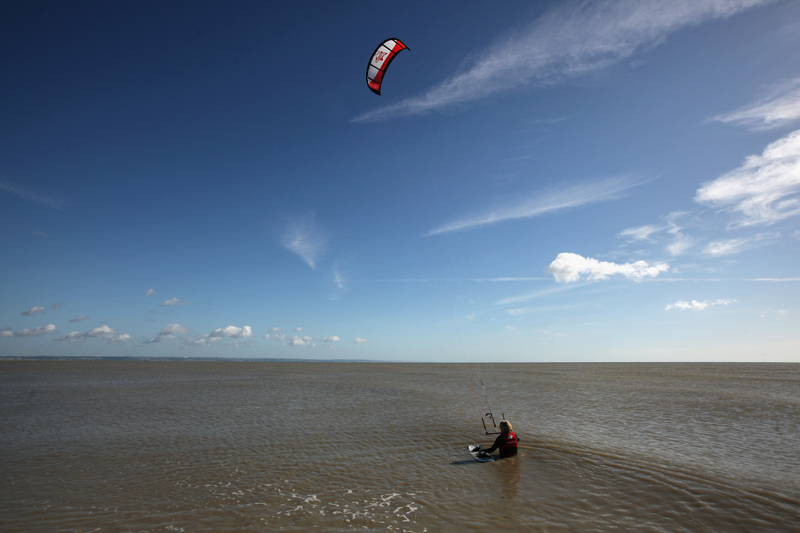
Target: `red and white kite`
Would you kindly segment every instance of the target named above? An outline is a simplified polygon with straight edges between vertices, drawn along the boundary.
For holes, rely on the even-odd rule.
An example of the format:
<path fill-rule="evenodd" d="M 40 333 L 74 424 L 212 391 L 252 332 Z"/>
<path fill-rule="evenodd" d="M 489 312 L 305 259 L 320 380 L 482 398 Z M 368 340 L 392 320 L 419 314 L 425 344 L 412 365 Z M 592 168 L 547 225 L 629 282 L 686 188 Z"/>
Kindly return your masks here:
<path fill-rule="evenodd" d="M 389 65 L 397 53 L 408 47 L 397 39 L 387 39 L 378 46 L 372 55 L 367 68 L 366 76 L 368 85 L 371 91 L 380 95 L 381 86 L 384 75 Z"/>

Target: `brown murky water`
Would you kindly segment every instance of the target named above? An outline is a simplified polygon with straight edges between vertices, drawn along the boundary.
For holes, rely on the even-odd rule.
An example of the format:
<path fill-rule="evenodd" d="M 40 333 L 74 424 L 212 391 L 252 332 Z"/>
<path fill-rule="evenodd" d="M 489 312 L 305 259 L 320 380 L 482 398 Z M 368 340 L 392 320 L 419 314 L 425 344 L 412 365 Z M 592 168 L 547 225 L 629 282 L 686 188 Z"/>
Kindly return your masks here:
<path fill-rule="evenodd" d="M 0 530 L 7 532 L 40 531 L 342 531 L 346 530 L 430 532 L 439 531 L 800 531 L 800 364 L 549 364 L 475 365 L 106 361 L 0 361 Z M 494 463 L 474 463 L 466 452 L 468 443 L 490 444 L 479 421 L 486 408 L 476 370 L 481 372 L 494 413 L 505 412 L 522 440 L 521 456 Z"/>

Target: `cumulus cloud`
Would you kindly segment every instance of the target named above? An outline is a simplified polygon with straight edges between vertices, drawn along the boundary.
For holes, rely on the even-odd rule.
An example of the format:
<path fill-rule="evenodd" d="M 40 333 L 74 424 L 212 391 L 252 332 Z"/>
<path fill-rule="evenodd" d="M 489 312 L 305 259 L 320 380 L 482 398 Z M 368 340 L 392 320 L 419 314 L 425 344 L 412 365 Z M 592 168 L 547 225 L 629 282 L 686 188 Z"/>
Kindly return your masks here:
<path fill-rule="evenodd" d="M 57 333 L 58 331 L 57 327 L 52 324 L 48 324 L 48 325 L 31 329 L 24 329 L 12 332 L 11 330 L 4 328 L 0 333 L 0 338 L 23 337 L 29 337 Z"/>
<path fill-rule="evenodd" d="M 119 334 L 118 332 L 106 325 L 104 325 L 85 332 L 83 337 L 104 339 L 111 343 L 122 343 L 131 339 L 131 336 L 127 334 Z"/>
<path fill-rule="evenodd" d="M 83 316 L 75 318 L 69 320 L 70 323 L 79 322 L 80 322 L 89 318 L 88 314 Z"/>
<path fill-rule="evenodd" d="M 45 314 L 46 314 L 45 308 L 43 307 L 33 307 L 28 310 L 20 313 L 23 316 L 32 316 L 38 313 Z"/>
<path fill-rule="evenodd" d="M 800 200 L 797 196 L 800 192 L 800 129 L 768 145 L 762 154 L 749 156 L 741 167 L 701 186 L 696 193 L 695 202 L 738 213 L 741 218 L 730 225 L 737 227 L 755 225 L 770 225 L 780 220 L 800 214 Z"/>
<path fill-rule="evenodd" d="M 683 310 L 701 311 L 710 306 L 717 305 L 726 305 L 737 302 L 734 300 L 727 300 L 719 299 L 714 301 L 709 300 L 701 301 L 693 300 L 690 302 L 680 300 L 672 304 L 668 304 L 664 310 L 676 309 Z"/>
<path fill-rule="evenodd" d="M 667 271 L 670 267 L 665 263 L 648 263 L 644 261 L 639 261 L 632 263 L 617 264 L 612 262 L 599 261 L 592 258 L 585 258 L 577 254 L 569 253 L 560 253 L 554 261 L 545 269 L 545 273 L 552 274 L 557 282 L 572 282 L 577 281 L 583 277 L 590 280 L 604 280 L 613 275 L 621 275 L 636 282 L 648 277 L 655 277 L 661 272 Z"/>
<path fill-rule="evenodd" d="M 302 338 L 298 336 L 293 336 L 288 344 L 295 347 L 310 346 L 312 338 L 307 336 Z"/>
<path fill-rule="evenodd" d="M 367 341 L 367 339 L 363 338 L 358 338 L 358 337 L 354 339 L 354 343 L 358 344 L 361 343 L 366 343 Z"/>
<path fill-rule="evenodd" d="M 83 342 L 84 337 L 83 333 L 77 332 L 71 332 L 63 336 L 53 339 L 55 341 L 63 341 L 67 342 L 78 343 Z"/>
<path fill-rule="evenodd" d="M 145 343 L 159 343 L 175 339 L 180 336 L 184 336 L 189 333 L 189 329 L 178 324 L 169 324 L 159 332 L 156 336 L 142 341 Z"/>
<path fill-rule="evenodd" d="M 213 330 L 209 337 L 214 338 L 244 338 L 252 336 L 252 332 L 251 327 L 246 325 L 240 328 L 231 325 L 227 327 Z"/>
<path fill-rule="evenodd" d="M 312 213 L 306 216 L 298 218 L 289 222 L 285 228 L 281 239 L 281 243 L 285 248 L 298 255 L 311 269 L 316 269 L 316 265 L 321 255 L 328 248 L 328 239 L 322 230 L 317 227 L 314 214 Z"/>
<path fill-rule="evenodd" d="M 211 337 L 208 335 L 200 335 L 188 340 L 184 344 L 184 346 L 192 347 L 199 346 L 212 346 L 218 342 L 222 337 Z"/>
<path fill-rule="evenodd" d="M 192 303 L 191 302 L 178 299 L 177 297 L 173 297 L 172 299 L 166 300 L 160 304 L 158 305 L 163 306 L 182 306 L 189 305 Z"/>
<path fill-rule="evenodd" d="M 717 121 L 744 126 L 756 130 L 769 129 L 785 125 L 800 118 L 800 78 L 795 78 L 773 89 L 767 97 L 729 113 L 723 114 L 713 117 L 708 121 Z"/>
<path fill-rule="evenodd" d="M 92 329 L 84 333 L 76 332 L 72 332 L 64 336 L 54 339 L 57 341 L 80 342 L 84 339 L 89 338 L 95 338 L 107 340 L 110 343 L 123 343 L 129 341 L 132 337 L 127 334 L 120 334 L 115 330 L 106 325 L 102 325 L 102 326 Z"/>
<path fill-rule="evenodd" d="M 515 201 L 494 206 L 490 208 L 446 223 L 429 231 L 426 236 L 456 231 L 510 220 L 543 216 L 570 209 L 621 198 L 626 190 L 632 187 L 643 184 L 646 180 L 624 177 L 619 177 L 592 181 L 587 181 L 560 188 L 537 192 Z"/>
<path fill-rule="evenodd" d="M 336 342 L 340 341 L 340 338 L 337 336 L 330 336 L 328 337 L 323 337 L 323 342 L 328 343 L 332 342 Z"/>
<path fill-rule="evenodd" d="M 369 122 L 412 114 L 421 114 L 473 101 L 522 86 L 551 86 L 599 70 L 663 42 L 668 35 L 683 28 L 716 19 L 728 17 L 770 0 L 706 0 L 671 2 L 656 0 L 603 0 L 594 2 L 556 2 L 551 9 L 521 31 L 509 32 L 464 69 L 420 95 L 363 114 L 355 118 L 353 122 Z"/>

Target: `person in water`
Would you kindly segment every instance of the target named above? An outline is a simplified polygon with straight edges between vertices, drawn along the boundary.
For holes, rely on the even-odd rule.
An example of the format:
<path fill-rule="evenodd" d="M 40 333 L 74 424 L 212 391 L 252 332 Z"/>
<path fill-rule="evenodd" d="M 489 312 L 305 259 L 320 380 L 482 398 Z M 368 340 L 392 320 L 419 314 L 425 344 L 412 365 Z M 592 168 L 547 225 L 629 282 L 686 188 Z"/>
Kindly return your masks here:
<path fill-rule="evenodd" d="M 517 455 L 519 440 L 513 431 L 512 425 L 506 420 L 502 420 L 499 424 L 500 434 L 490 448 L 485 450 L 481 449 L 481 452 L 488 455 L 499 449 L 500 458 L 512 457 Z"/>

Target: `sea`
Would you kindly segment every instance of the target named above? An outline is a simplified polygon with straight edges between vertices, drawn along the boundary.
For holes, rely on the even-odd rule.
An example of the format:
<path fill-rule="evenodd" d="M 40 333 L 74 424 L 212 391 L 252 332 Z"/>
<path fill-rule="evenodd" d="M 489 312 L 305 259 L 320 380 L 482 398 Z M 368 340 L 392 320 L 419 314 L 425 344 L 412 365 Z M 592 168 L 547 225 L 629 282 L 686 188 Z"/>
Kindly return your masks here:
<path fill-rule="evenodd" d="M 101 360 L 0 360 L 0 532 L 270 532 L 274 531 L 517 532 L 800 532 L 800 364 L 450 364 Z M 494 437 L 485 435 L 505 415 L 521 440 L 519 456 L 491 463 L 474 461 L 467 451 L 468 444 L 490 445 Z"/>

